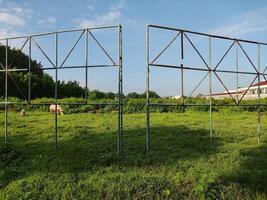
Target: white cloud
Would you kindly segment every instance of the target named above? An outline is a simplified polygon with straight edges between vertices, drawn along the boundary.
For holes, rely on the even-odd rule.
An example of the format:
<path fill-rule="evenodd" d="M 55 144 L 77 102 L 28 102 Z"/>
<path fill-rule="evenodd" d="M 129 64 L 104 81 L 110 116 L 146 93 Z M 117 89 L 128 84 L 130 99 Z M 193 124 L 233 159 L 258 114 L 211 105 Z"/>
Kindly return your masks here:
<path fill-rule="evenodd" d="M 9 37 L 13 37 L 21 35 L 21 33 L 15 31 L 9 28 L 0 28 L 0 39 L 3 39 Z M 11 42 L 9 42 L 9 46 L 20 49 L 22 45 L 23 40 L 11 40 Z M 5 40 L 1 40 L 0 43 L 0 45 L 5 45 L 6 43 L 6 41 Z"/>
<path fill-rule="evenodd" d="M 238 37 L 252 33 L 256 32 L 265 31 L 267 30 L 267 8 L 261 8 L 259 9 L 253 10 L 237 16 L 235 17 L 226 24 L 220 26 L 210 31 L 212 34 L 223 35 Z"/>
<path fill-rule="evenodd" d="M 15 15 L 7 13 L 8 12 L 0 12 L 0 23 L 5 24 L 3 25 L 14 26 L 24 26 L 25 24 L 25 23 L 22 19 Z"/>
<path fill-rule="evenodd" d="M 83 28 L 90 27 L 94 27 L 104 25 L 109 25 L 115 23 L 121 15 L 120 11 L 116 10 L 114 11 L 110 11 L 103 15 L 98 16 L 95 18 L 91 20 L 83 20 L 80 22 L 80 26 Z"/>
<path fill-rule="evenodd" d="M 13 2 L 4 1 L 2 0 L 3 6 L 0 7 L 0 38 L 12 37 L 22 35 L 21 30 L 25 27 L 27 23 L 26 22 L 31 18 L 33 11 L 29 9 L 27 5 L 22 4 L 18 4 Z"/>
<path fill-rule="evenodd" d="M 11 29 L 4 28 L 0 28 L 0 38 L 12 37 L 20 35 L 19 34 L 19 33 L 15 31 L 9 30 Z"/>
<path fill-rule="evenodd" d="M 22 7 L 19 5 L 15 3 L 7 3 L 7 5 L 2 6 L 0 9 L 0 23 L 1 27 L 8 28 L 12 27 L 16 27 L 16 28 L 25 26 L 27 19 L 30 19 L 33 11 L 32 10 L 22 6 Z"/>
<path fill-rule="evenodd" d="M 122 15 L 122 11 L 121 11 L 124 6 L 124 1 L 120 1 L 114 5 L 112 5 L 110 9 L 105 13 L 97 16 L 92 19 L 77 19 L 74 21 L 78 22 L 80 27 L 84 28 L 91 27 L 95 27 L 103 25 L 109 25 L 117 23 Z"/>
<path fill-rule="evenodd" d="M 21 36 L 22 34 L 23 33 L 17 32 L 11 29 L 1 28 L 0 29 L 0 38 L 3 39 L 8 37 L 12 37 Z M 23 45 L 26 41 L 28 39 L 24 38 L 23 39 L 9 40 L 8 44 L 11 48 L 20 49 L 21 49 Z M 6 40 L 1 40 L 0 43 L 0 45 L 6 45 Z M 28 48 L 24 48 L 23 51 L 26 49 Z"/>
<path fill-rule="evenodd" d="M 38 24 L 48 26 L 50 26 L 56 23 L 57 20 L 53 17 L 47 17 L 44 19 L 42 19 L 38 21 Z"/>

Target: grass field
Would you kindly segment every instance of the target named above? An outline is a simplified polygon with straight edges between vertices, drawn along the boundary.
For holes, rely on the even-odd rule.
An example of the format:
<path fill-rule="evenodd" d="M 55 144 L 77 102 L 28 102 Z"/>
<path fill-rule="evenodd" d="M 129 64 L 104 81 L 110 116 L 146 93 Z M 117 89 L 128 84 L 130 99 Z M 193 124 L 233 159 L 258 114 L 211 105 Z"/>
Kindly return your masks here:
<path fill-rule="evenodd" d="M 103 114 L 72 114 L 59 116 L 59 147 L 56 151 L 53 141 L 53 115 L 45 112 L 31 112 L 27 117 L 20 117 L 18 113 L 9 113 L 9 132 L 7 145 L 0 141 L 0 199 L 267 199 L 267 116 L 262 113 L 262 130 L 261 143 L 257 145 L 257 114 L 245 112 L 239 113 L 214 113 L 215 149 L 210 149 L 209 130 L 209 112 L 163 113 L 156 113 L 151 115 L 151 152 L 145 153 L 145 114 L 130 114 L 124 115 L 124 152 L 120 156 L 116 153 L 117 113 Z M 3 128 L 3 114 L 0 122 Z"/>

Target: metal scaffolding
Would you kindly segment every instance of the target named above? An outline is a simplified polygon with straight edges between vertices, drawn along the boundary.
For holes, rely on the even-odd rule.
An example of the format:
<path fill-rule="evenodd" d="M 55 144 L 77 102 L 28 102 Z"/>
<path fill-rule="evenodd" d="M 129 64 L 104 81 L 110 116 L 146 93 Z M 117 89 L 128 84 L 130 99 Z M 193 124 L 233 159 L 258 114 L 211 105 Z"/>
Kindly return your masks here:
<path fill-rule="evenodd" d="M 32 105 L 50 105 L 47 103 L 32 103 L 31 92 L 31 74 L 33 69 L 31 68 L 32 50 L 33 45 L 39 49 L 41 53 L 52 66 L 43 68 L 40 70 L 52 70 L 55 72 L 54 97 L 55 110 L 54 119 L 54 140 L 56 148 L 58 147 L 58 114 L 57 110 L 58 104 L 58 75 L 62 69 L 85 69 L 85 95 L 86 103 L 81 103 L 77 102 L 71 103 L 61 103 L 67 105 L 113 105 L 118 107 L 118 122 L 117 145 L 117 150 L 119 154 L 122 150 L 123 119 L 123 95 L 122 52 L 122 25 L 114 25 L 110 26 L 105 26 L 80 29 L 73 29 L 50 32 L 25 36 L 13 37 L 8 37 L 0 40 L 0 43 L 6 46 L 5 57 L 5 64 L 0 63 L 1 68 L 0 72 L 5 73 L 5 87 L 4 102 L 0 102 L 0 104 L 3 104 L 5 109 L 4 116 L 4 141 L 6 142 L 8 138 L 8 106 L 13 104 Z M 114 67 L 118 69 L 118 90 L 117 101 L 113 103 L 88 102 L 88 72 L 89 68 L 105 68 L 107 67 Z M 10 72 L 21 72 L 23 71 L 28 72 L 28 93 L 26 102 L 8 102 L 8 90 L 14 88 L 8 88 L 8 77 L 12 77 Z M 29 58 L 29 62 L 28 66 L 22 69 L 18 69 L 12 68 L 12 61 L 8 57 L 9 41 L 24 39 L 25 41 L 20 49 L 22 51 L 28 45 Z M 108 52 L 95 36 L 93 32 L 98 30 L 103 32 L 108 29 L 117 30 L 118 44 L 117 42 L 118 52 L 118 56 L 115 60 Z M 67 54 L 62 63 L 59 63 L 59 45 L 58 41 L 61 35 L 65 33 L 73 33 L 75 32 L 80 33 L 78 39 Z M 113 64 L 108 64 L 90 65 L 88 61 L 88 52 L 89 48 L 88 41 L 89 36 L 93 40 L 109 60 Z M 83 36 L 85 41 L 84 48 L 84 65 L 78 65 L 66 66 L 64 65 Z M 55 53 L 54 58 L 54 63 L 52 60 L 42 48 L 35 38 L 39 37 L 49 36 L 47 35 L 54 36 L 54 44 L 53 44 Z M 18 85 L 15 86 L 19 89 Z"/>
<path fill-rule="evenodd" d="M 260 52 L 260 46 L 267 46 L 267 43 L 233 38 L 215 35 L 169 27 L 154 25 L 147 25 L 146 32 L 146 66 L 147 70 L 146 77 L 146 148 L 148 152 L 150 149 L 150 106 L 179 106 L 183 107 L 192 106 L 205 106 L 209 107 L 210 129 L 210 139 L 211 147 L 215 146 L 214 145 L 213 123 L 212 114 L 212 110 L 214 106 L 253 106 L 257 107 L 258 121 L 257 139 L 260 143 L 261 121 L 261 115 L 260 110 L 261 106 L 267 106 L 267 105 L 260 102 L 260 75 L 267 81 L 266 76 L 267 65 L 261 72 L 260 64 L 261 66 L 260 59 L 261 59 Z M 180 86 L 181 102 L 176 104 L 172 103 L 151 103 L 149 94 L 150 90 L 150 70 L 155 67 L 168 68 L 172 68 L 180 71 Z M 219 76 L 218 73 L 231 74 L 236 74 L 237 87 L 238 87 L 239 75 L 245 74 L 255 76 L 245 92 L 240 98 L 235 98 L 228 89 L 223 81 Z M 151 44 L 150 40 L 150 29 L 166 31 L 172 31 L 176 33 L 175 37 L 163 49 L 154 59 L 150 59 Z M 155 63 L 160 57 L 171 45 L 171 44 L 180 37 L 180 65 L 159 64 Z M 212 96 L 212 76 L 214 76 L 221 84 L 227 92 L 235 104 L 214 104 Z M 185 99 L 184 90 L 184 70 L 192 70 L 198 72 L 206 72 L 206 74 L 200 81 L 191 93 Z M 187 103 L 188 98 L 192 96 L 194 92 L 206 78 L 207 76 L 209 80 L 208 90 L 209 92 L 209 104 L 193 104 Z M 212 57 L 212 39 L 218 39 L 232 42 L 231 44 L 221 58 L 214 68 L 211 63 Z M 186 40 L 197 54 L 205 68 L 197 66 L 184 66 L 184 55 L 185 53 L 184 44 Z M 204 38 L 208 38 L 209 42 L 208 53 L 208 61 L 204 59 L 203 55 L 189 37 L 189 35 L 196 35 L 201 36 Z M 236 63 L 235 70 L 220 70 L 218 68 L 229 52 L 236 45 Z M 257 100 L 258 98 L 257 104 L 241 104 L 241 102 L 248 91 L 256 80 L 258 85 Z M 239 54 L 238 49 L 240 49 L 252 67 L 254 71 L 239 71 Z M 253 63 L 251 58 L 241 44 L 250 44 L 257 45 L 257 64 Z"/>

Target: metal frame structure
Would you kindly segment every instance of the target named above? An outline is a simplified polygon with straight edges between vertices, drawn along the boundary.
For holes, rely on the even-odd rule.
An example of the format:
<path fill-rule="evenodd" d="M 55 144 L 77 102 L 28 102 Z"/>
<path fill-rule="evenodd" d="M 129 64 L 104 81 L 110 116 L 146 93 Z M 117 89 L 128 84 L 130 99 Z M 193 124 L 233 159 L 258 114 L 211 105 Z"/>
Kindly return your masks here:
<path fill-rule="evenodd" d="M 213 106 L 257 106 L 258 119 L 257 140 L 260 143 L 261 121 L 260 106 L 267 106 L 267 105 L 260 102 L 260 75 L 266 80 L 267 72 L 267 65 L 261 73 L 260 52 L 260 46 L 267 46 L 267 43 L 233 38 L 192 31 L 169 27 L 154 25 L 147 25 L 146 30 L 146 66 L 147 70 L 146 77 L 146 148 L 148 152 L 150 149 L 150 106 L 179 106 L 183 107 L 188 106 L 209 106 L 210 130 L 210 139 L 211 147 L 214 147 L 214 138 L 213 129 L 212 110 Z M 154 67 L 169 68 L 173 68 L 180 71 L 181 83 L 180 81 L 181 93 L 180 104 L 150 103 L 149 90 L 150 92 L 150 70 Z M 226 74 L 228 73 L 232 74 L 236 74 L 237 88 L 238 86 L 238 75 L 241 74 L 254 75 L 255 77 L 243 95 L 238 100 L 238 93 L 236 100 L 225 85 L 222 79 L 218 76 L 218 72 Z M 155 58 L 151 62 L 150 57 L 150 29 L 167 30 L 176 32 L 177 34 Z M 180 35 L 180 44 L 181 56 L 180 54 L 181 63 L 177 65 L 156 64 L 155 62 L 170 46 Z M 212 74 L 216 77 L 230 96 L 234 103 L 233 105 L 223 104 L 216 105 L 212 100 Z M 190 70 L 206 72 L 204 78 L 200 80 L 196 87 L 187 98 L 184 98 L 184 70 Z M 194 92 L 204 80 L 207 77 L 209 77 L 209 104 L 190 104 L 186 103 L 187 100 Z M 213 68 L 211 60 L 212 60 L 212 39 L 220 39 L 230 41 L 232 42 L 230 46 L 221 58 L 214 68 Z M 202 68 L 198 66 L 185 66 L 183 62 L 185 53 L 184 46 L 184 41 L 187 40 L 204 64 L 205 68 Z M 208 51 L 209 53 L 208 60 L 207 62 L 189 37 L 188 34 L 196 35 L 205 37 L 209 39 L 209 44 Z M 228 53 L 236 45 L 236 63 L 235 70 L 219 70 L 218 68 Z M 258 81 L 257 104 L 240 104 L 243 98 L 256 80 Z M 240 48 L 253 68 L 253 72 L 243 71 L 239 70 L 238 48 Z M 257 53 L 257 64 L 253 63 L 251 58 L 242 46 L 243 43 L 257 45 L 258 48 Z"/>
<path fill-rule="evenodd" d="M 5 72 L 5 95 L 4 102 L 0 102 L 2 104 L 4 104 L 5 109 L 4 136 L 4 141 L 6 142 L 8 138 L 8 105 L 16 104 L 31 105 L 50 105 L 47 103 L 41 103 L 35 104 L 31 102 L 31 74 L 33 69 L 31 67 L 32 49 L 33 43 L 40 51 L 40 52 L 47 60 L 53 67 L 42 68 L 42 70 L 54 70 L 55 74 L 55 86 L 54 100 L 55 108 L 57 111 L 58 101 L 58 77 L 59 71 L 66 69 L 85 69 L 85 95 L 86 103 L 61 103 L 67 105 L 86 105 L 90 104 L 97 105 L 113 105 L 117 106 L 118 110 L 118 122 L 117 145 L 117 150 L 119 154 L 122 150 L 122 144 L 123 122 L 123 95 L 122 52 L 122 25 L 113 25 L 111 26 L 107 26 L 95 27 L 80 29 L 73 29 L 50 32 L 25 36 L 13 37 L 8 37 L 0 40 L 1 44 L 6 46 L 5 57 L 5 64 L 0 63 L 1 68 L 0 72 Z M 99 102 L 90 103 L 87 101 L 88 97 L 88 68 L 104 68 L 106 67 L 114 67 L 118 69 L 118 91 L 117 102 L 111 103 L 97 103 Z M 8 80 L 8 76 L 12 77 L 9 72 L 20 72 L 22 71 L 28 72 L 28 96 L 26 102 L 8 102 L 8 90 L 9 90 L 7 82 Z M 25 41 L 20 49 L 21 51 L 28 45 L 29 57 L 29 62 L 28 66 L 22 69 L 12 69 L 12 62 L 8 58 L 8 53 L 9 41 L 20 39 L 25 39 Z M 92 32 L 96 30 L 103 31 L 107 29 L 112 29 L 117 30 L 118 44 L 118 56 L 116 59 L 112 58 L 108 52 L 98 40 Z M 78 39 L 74 44 L 64 59 L 62 63 L 59 63 L 58 55 L 59 47 L 58 41 L 61 34 L 77 32 L 81 33 Z M 111 64 L 92 65 L 88 64 L 88 49 L 89 51 L 88 39 L 90 36 L 111 62 Z M 82 37 L 85 37 L 84 52 L 85 52 L 84 65 L 74 66 L 64 66 L 64 64 L 70 56 Z M 54 48 L 55 52 L 54 59 L 54 63 L 45 52 L 38 43 L 35 38 L 38 37 L 48 36 L 46 35 L 54 35 Z M 58 146 L 58 114 L 59 113 L 55 112 L 54 117 L 54 138 L 56 149 Z"/>

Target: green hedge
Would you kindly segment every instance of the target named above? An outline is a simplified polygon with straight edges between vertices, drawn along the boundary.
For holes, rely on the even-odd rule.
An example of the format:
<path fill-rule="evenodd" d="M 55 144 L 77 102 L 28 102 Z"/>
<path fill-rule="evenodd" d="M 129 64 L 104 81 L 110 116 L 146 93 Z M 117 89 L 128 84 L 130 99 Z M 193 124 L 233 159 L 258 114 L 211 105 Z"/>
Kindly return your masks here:
<path fill-rule="evenodd" d="M 104 103 L 115 103 L 118 101 L 115 99 L 97 99 L 94 101 L 90 100 L 86 101 L 90 104 L 91 103 L 99 103 L 101 104 L 83 105 L 64 105 L 70 103 L 76 103 L 85 104 L 86 100 L 82 98 L 76 98 L 73 97 L 69 98 L 59 99 L 57 103 L 61 104 L 65 114 L 72 113 L 77 113 L 96 112 L 103 113 L 116 111 L 119 107 L 115 105 L 104 105 Z M 258 100 L 243 100 L 241 104 L 255 104 L 255 106 L 231 106 L 235 104 L 231 99 L 227 99 L 217 100 L 213 99 L 213 105 L 220 105 L 224 104 L 229 106 L 213 106 L 213 111 L 240 112 L 247 111 L 252 112 L 258 109 L 256 105 L 258 102 Z M 48 104 L 46 105 L 34 105 L 12 104 L 8 104 L 8 109 L 19 112 L 23 109 L 26 109 L 26 111 L 49 111 L 49 105 L 54 103 L 54 98 L 38 98 L 31 101 L 32 104 Z M 177 112 L 192 111 L 209 112 L 209 106 L 184 106 L 186 107 L 178 106 L 151 106 L 150 109 L 151 112 Z M 124 113 L 144 113 L 146 110 L 146 100 L 139 98 L 135 99 L 131 98 L 124 98 L 124 104 L 123 109 Z M 181 101 L 178 99 L 151 98 L 149 103 L 174 104 L 179 105 Z M 188 104 L 209 104 L 209 100 L 205 98 L 188 98 L 186 102 Z M 14 97 L 8 98 L 8 102 L 26 103 L 26 102 Z M 267 107 L 262 105 L 260 109 L 263 113 L 267 111 Z M 267 105 L 267 98 L 261 99 L 261 103 L 262 103 Z M 4 104 L 0 104 L 0 110 L 4 110 Z M 1 103 L 5 99 L 0 99 Z"/>

